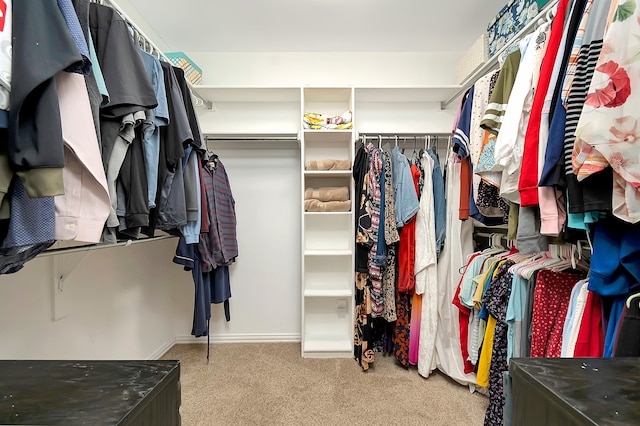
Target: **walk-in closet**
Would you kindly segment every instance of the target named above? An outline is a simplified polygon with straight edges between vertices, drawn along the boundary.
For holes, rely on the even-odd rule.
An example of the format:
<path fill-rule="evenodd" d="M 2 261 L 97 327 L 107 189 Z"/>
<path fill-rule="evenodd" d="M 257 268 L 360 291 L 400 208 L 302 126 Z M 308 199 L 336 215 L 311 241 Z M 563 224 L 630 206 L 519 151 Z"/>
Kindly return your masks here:
<path fill-rule="evenodd" d="M 636 424 L 640 414 L 636 390 L 640 377 L 640 237 L 638 96 L 640 0 L 507 0 L 391 3 L 380 0 L 333 3 L 316 1 L 0 0 L 0 322 L 0 424 L 211 425 L 387 424 L 486 425 Z"/>

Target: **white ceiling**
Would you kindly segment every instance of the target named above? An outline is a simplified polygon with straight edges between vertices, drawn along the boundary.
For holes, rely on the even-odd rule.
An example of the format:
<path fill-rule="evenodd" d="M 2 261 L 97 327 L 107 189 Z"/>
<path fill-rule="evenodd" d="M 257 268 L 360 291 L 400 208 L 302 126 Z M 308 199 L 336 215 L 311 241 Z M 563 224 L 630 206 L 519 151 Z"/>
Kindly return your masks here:
<path fill-rule="evenodd" d="M 464 52 L 485 31 L 488 23 L 508 0 L 266 0 L 132 0 L 128 0 L 137 12 L 144 17 L 153 30 L 171 50 L 193 52 L 389 52 Z"/>

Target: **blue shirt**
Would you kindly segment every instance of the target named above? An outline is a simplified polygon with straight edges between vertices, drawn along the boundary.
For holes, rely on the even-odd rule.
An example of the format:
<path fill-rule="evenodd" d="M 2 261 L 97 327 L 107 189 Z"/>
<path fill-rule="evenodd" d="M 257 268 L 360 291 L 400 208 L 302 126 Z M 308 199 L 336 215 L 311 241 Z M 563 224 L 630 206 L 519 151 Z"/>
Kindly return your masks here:
<path fill-rule="evenodd" d="M 140 51 L 141 56 L 145 69 L 153 87 L 158 103 L 157 107 L 150 111 L 142 128 L 142 137 L 144 149 L 148 192 L 148 202 L 150 208 L 156 207 L 156 198 L 158 179 L 158 165 L 160 150 L 160 131 L 159 127 L 168 125 L 170 121 L 166 93 L 162 68 L 158 59 L 144 51 Z"/>
<path fill-rule="evenodd" d="M 437 153 L 431 148 L 427 151 L 433 160 L 432 181 L 434 200 L 435 229 L 436 245 L 436 251 L 438 257 L 446 239 L 446 212 L 445 187 L 444 180 Z"/>
<path fill-rule="evenodd" d="M 515 356 L 524 356 L 524 354 L 516 354 L 516 347 L 520 351 L 523 334 L 524 336 L 522 323 L 527 303 L 527 288 L 528 280 L 521 277 L 517 272 L 526 265 L 520 265 L 514 268 L 511 293 L 509 298 L 506 317 L 507 327 L 507 361 Z"/>
<path fill-rule="evenodd" d="M 395 210 L 396 222 L 398 229 L 408 223 L 411 219 L 419 210 L 419 202 L 412 176 L 409 163 L 406 157 L 402 154 L 397 146 L 392 150 L 392 168 L 393 188 L 395 200 Z"/>
<path fill-rule="evenodd" d="M 32 198 L 28 196 L 20 178 L 14 175 L 7 197 L 10 197 L 10 218 L 7 233 L 0 247 L 0 274 L 13 273 L 19 271 L 26 262 L 34 258 L 40 253 L 51 246 L 55 241 L 55 208 L 54 197 Z"/>

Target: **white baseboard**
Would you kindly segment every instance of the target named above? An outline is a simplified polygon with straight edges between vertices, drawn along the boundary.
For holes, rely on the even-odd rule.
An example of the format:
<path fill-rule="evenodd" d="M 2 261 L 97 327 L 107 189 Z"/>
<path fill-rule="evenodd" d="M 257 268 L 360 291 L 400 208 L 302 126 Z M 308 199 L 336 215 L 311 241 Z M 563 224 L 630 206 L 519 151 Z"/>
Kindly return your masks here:
<path fill-rule="evenodd" d="M 301 335 L 297 333 L 292 333 L 290 334 L 238 334 L 216 335 L 212 335 L 210 341 L 212 343 L 265 343 L 288 342 L 301 342 Z M 206 336 L 197 338 L 190 336 L 177 336 L 175 339 L 175 344 L 185 344 L 202 343 L 206 344 L 207 340 Z"/>
<path fill-rule="evenodd" d="M 170 339 L 161 346 L 148 357 L 147 360 L 157 360 L 161 358 L 176 342 L 176 338 L 171 338 L 173 339 Z"/>

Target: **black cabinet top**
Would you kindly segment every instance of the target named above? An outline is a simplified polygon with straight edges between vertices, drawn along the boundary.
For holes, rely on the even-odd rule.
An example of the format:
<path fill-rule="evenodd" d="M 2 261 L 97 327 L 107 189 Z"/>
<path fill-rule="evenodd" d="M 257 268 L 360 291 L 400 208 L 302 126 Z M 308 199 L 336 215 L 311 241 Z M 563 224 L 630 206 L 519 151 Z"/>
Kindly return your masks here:
<path fill-rule="evenodd" d="M 511 359 L 509 371 L 514 381 L 514 392 L 527 392 L 525 398 L 542 396 L 558 410 L 563 411 L 563 418 L 575 420 L 577 424 L 622 425 L 640 424 L 640 358 L 591 358 L 587 359 L 577 358 L 572 359 L 566 358 L 547 359 L 541 358 Z"/>
<path fill-rule="evenodd" d="M 119 424 L 139 410 L 144 399 L 152 397 L 172 382 L 176 384 L 179 379 L 179 361 L 0 361 L 0 424 L 29 424 L 33 425 L 76 424 L 106 425 Z"/>

